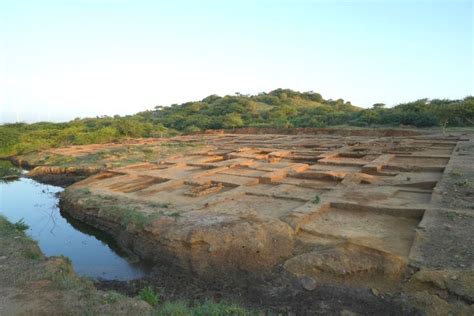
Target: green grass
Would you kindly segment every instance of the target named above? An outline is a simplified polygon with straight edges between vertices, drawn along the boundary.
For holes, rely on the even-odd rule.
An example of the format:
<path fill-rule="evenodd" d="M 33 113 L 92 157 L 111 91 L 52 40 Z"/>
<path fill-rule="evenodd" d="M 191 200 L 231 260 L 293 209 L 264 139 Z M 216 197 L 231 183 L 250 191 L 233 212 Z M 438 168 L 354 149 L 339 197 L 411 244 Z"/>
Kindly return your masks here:
<path fill-rule="evenodd" d="M 315 204 L 319 204 L 320 202 L 320 198 L 318 195 L 314 197 L 311 201 L 311 203 Z"/>
<path fill-rule="evenodd" d="M 147 205 L 143 205 L 139 203 L 134 203 L 128 200 L 124 201 L 118 197 L 107 195 L 99 195 L 91 194 L 90 190 L 86 188 L 83 188 L 71 191 L 65 191 L 65 194 L 69 194 L 72 195 L 72 200 L 82 200 L 84 207 L 92 209 L 97 209 L 99 216 L 113 218 L 120 222 L 125 227 L 131 224 L 142 229 L 144 227 L 153 221 L 162 217 L 171 217 L 176 220 L 181 217 L 180 212 L 171 210 L 168 209 L 173 205 L 166 203 L 154 203 Z M 142 208 L 150 207 L 163 208 L 167 210 L 161 210 L 150 213 L 144 212 Z"/>
<path fill-rule="evenodd" d="M 75 164 L 76 160 L 76 158 L 71 156 L 58 155 L 54 155 L 52 159 L 48 159 L 46 160 L 46 164 L 50 165 L 61 166 L 69 166 Z"/>
<path fill-rule="evenodd" d="M 165 143 L 161 143 L 160 146 L 164 147 L 181 148 L 191 146 L 198 146 L 198 144 L 191 143 L 177 142 L 163 142 Z"/>
<path fill-rule="evenodd" d="M 63 273 L 57 273 L 51 277 L 51 279 L 59 288 L 63 290 L 67 290 L 72 289 L 78 286 L 78 282 L 76 278 L 70 277 L 70 276 Z"/>
<path fill-rule="evenodd" d="M 468 179 L 463 179 L 465 180 L 457 182 L 454 184 L 460 187 L 470 187 L 470 183 Z"/>
<path fill-rule="evenodd" d="M 181 213 L 177 212 L 173 212 L 169 213 L 164 213 L 165 217 L 166 216 L 177 218 L 181 217 Z"/>
<path fill-rule="evenodd" d="M 209 316 L 232 315 L 250 315 L 250 313 L 243 308 L 237 305 L 233 304 L 228 304 L 221 302 L 219 303 L 215 303 L 211 301 L 206 301 L 206 302 L 193 308 L 193 315 L 198 316 Z"/>
<path fill-rule="evenodd" d="M 21 174 L 19 169 L 13 166 L 11 162 L 6 160 L 0 160 L 0 178 L 9 177 L 15 177 L 20 175 Z"/>
<path fill-rule="evenodd" d="M 155 311 L 154 315 L 159 316 L 185 316 L 192 315 L 192 311 L 191 309 L 185 301 L 177 301 L 175 302 L 166 302 L 159 308 Z"/>
<path fill-rule="evenodd" d="M 99 209 L 99 213 L 102 213 L 108 217 L 119 218 L 122 225 L 126 226 L 130 224 L 133 224 L 139 227 L 144 227 L 149 221 L 148 216 L 145 214 L 139 211 L 139 206 L 131 204 L 132 203 L 124 204 L 120 203 L 119 199 L 111 196 L 91 195 L 90 192 L 86 192 L 82 189 L 71 192 L 78 197 L 85 197 L 84 204 L 87 208 Z"/>
<path fill-rule="evenodd" d="M 36 244 L 32 244 L 32 246 L 30 247 L 26 247 L 28 248 L 23 251 L 23 256 L 28 259 L 34 260 L 38 260 L 42 258 L 42 254 L 40 250 Z"/>
<path fill-rule="evenodd" d="M 13 235 L 17 237 L 21 237 L 21 239 L 24 239 L 31 240 L 29 237 L 24 234 L 24 231 L 29 228 L 28 225 L 25 224 L 23 220 L 21 220 L 16 223 L 12 223 L 6 219 L 6 217 L 0 214 L 0 236 L 11 236 Z"/>
<path fill-rule="evenodd" d="M 172 206 L 171 203 L 165 203 L 155 202 L 151 202 L 149 205 L 153 207 L 160 208 L 168 208 Z"/>
<path fill-rule="evenodd" d="M 105 295 L 105 299 L 106 303 L 111 304 L 115 303 L 125 298 L 125 296 L 120 293 L 119 293 L 115 291 L 107 291 Z"/>
<path fill-rule="evenodd" d="M 62 256 L 52 257 L 57 259 L 54 269 L 49 276 L 49 280 L 50 279 L 61 289 L 66 290 L 76 288 L 80 286 L 85 284 L 86 280 L 79 277 L 75 275 L 71 259 L 65 256 L 60 255 Z"/>
<path fill-rule="evenodd" d="M 87 195 L 89 195 L 91 192 L 89 188 L 81 188 L 77 190 L 79 191 L 79 193 Z"/>
<path fill-rule="evenodd" d="M 4 216 L 0 214 L 0 235 L 10 235 L 11 233 L 16 231 L 16 229 L 13 224 L 8 221 L 5 216 Z"/>
<path fill-rule="evenodd" d="M 68 167 L 77 166 L 101 167 L 104 165 L 115 167 L 120 167 L 136 163 L 147 161 L 153 161 L 168 156 L 186 152 L 189 150 L 193 150 L 200 145 L 194 144 L 190 144 L 179 142 L 174 142 L 169 145 L 164 145 L 160 144 L 154 145 L 139 145 L 127 146 L 116 148 L 104 149 L 94 152 L 76 157 L 40 152 L 35 152 L 24 155 L 22 158 L 33 164 Z"/>
<path fill-rule="evenodd" d="M 15 293 L 20 293 L 16 299 L 19 307 L 23 304 L 28 304 L 35 295 L 39 294 L 52 298 L 51 304 L 41 304 L 44 308 L 42 314 L 49 315 L 55 314 L 62 315 L 148 315 L 151 311 L 151 307 L 143 306 L 147 304 L 137 304 L 140 300 L 130 298 L 114 292 L 106 292 L 98 291 L 91 280 L 80 277 L 75 274 L 70 260 L 65 256 L 45 258 L 35 241 L 27 237 L 23 231 L 17 229 L 14 224 L 8 221 L 4 216 L 0 215 L 0 253 L 6 257 L 1 262 L 4 273 L 0 273 L 0 283 L 9 285 Z M 32 288 L 32 282 L 40 282 L 49 281 L 44 287 Z"/>
<path fill-rule="evenodd" d="M 25 223 L 23 218 L 13 224 L 16 230 L 17 229 L 19 231 L 25 231 L 30 228 L 29 227 L 26 223 Z"/>
<path fill-rule="evenodd" d="M 140 290 L 139 294 L 139 298 L 152 306 L 156 306 L 160 301 L 160 297 L 158 293 L 150 286 L 147 286 Z"/>
<path fill-rule="evenodd" d="M 166 302 L 155 309 L 154 315 L 159 316 L 223 316 L 227 315 L 238 316 L 243 316 L 258 315 L 257 312 L 248 310 L 235 304 L 230 304 L 223 302 L 218 303 L 211 301 L 206 301 L 203 303 L 196 304 L 192 306 L 185 301 L 176 301 L 172 302 Z"/>
<path fill-rule="evenodd" d="M 450 221 L 454 221 L 458 216 L 458 214 L 454 212 L 450 211 L 449 210 L 446 214 L 446 216 Z"/>
<path fill-rule="evenodd" d="M 14 242 L 9 244 L 9 246 L 19 245 L 15 252 L 19 254 L 23 257 L 27 259 L 34 260 L 38 260 L 44 257 L 43 256 L 41 251 L 36 243 L 23 232 L 29 228 L 29 227 L 22 219 L 15 223 L 10 222 L 2 215 L 0 215 L 0 237 L 7 239 L 13 238 Z"/>

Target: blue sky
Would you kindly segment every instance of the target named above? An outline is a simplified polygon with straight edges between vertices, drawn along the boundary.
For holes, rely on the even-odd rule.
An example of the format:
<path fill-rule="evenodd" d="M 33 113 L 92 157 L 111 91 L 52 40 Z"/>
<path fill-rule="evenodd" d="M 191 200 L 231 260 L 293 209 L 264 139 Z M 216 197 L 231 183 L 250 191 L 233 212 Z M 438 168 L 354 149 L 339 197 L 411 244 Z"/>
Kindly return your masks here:
<path fill-rule="evenodd" d="M 304 91 L 312 90 L 320 93 L 326 98 L 343 98 L 366 108 L 379 101 L 392 105 L 421 98 L 460 98 L 473 94 L 473 1 L 440 0 L 424 1 L 291 0 L 215 1 L 66 0 L 44 1 L 0 0 L 0 122 L 49 120 L 62 121 L 84 116 L 128 114 L 162 105 L 201 99 L 211 94 L 257 93 L 281 87 Z"/>

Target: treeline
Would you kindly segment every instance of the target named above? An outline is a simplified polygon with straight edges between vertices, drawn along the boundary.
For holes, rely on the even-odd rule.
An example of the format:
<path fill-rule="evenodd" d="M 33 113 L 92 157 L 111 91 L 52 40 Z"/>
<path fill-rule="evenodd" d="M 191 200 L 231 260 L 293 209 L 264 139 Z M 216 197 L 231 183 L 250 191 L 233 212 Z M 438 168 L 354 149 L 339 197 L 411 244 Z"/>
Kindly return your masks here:
<path fill-rule="evenodd" d="M 290 90 L 278 89 L 268 93 L 263 93 L 253 96 L 240 95 L 220 97 L 214 95 L 197 102 L 190 102 L 179 105 L 175 104 L 169 107 L 156 107 L 154 111 L 139 113 L 150 122 L 158 122 L 167 128 L 188 132 L 210 129 L 249 127 L 275 127 L 280 128 L 303 127 L 324 127 L 342 125 L 369 127 L 378 125 L 389 126 L 397 126 L 404 125 L 418 127 L 443 126 L 474 126 L 474 97 L 468 97 L 462 100 L 432 100 L 424 99 L 387 108 L 381 103 L 375 104 L 369 109 L 363 109 L 341 99 L 335 100 L 324 100 L 320 94 L 312 92 L 301 93 Z"/>
<path fill-rule="evenodd" d="M 404 126 L 423 127 L 474 126 L 474 97 L 467 97 L 461 100 L 433 100 L 423 99 L 387 108 L 381 103 L 375 104 L 369 109 L 363 109 L 341 99 L 335 100 L 326 100 L 320 94 L 313 92 L 298 92 L 286 89 L 278 89 L 273 91 L 256 95 L 245 95 L 239 94 L 221 97 L 216 95 L 209 96 L 200 101 L 172 105 L 168 107 L 158 106 L 153 110 L 138 113 L 134 115 L 80 119 L 76 119 L 66 123 L 52 123 L 44 122 L 32 124 L 19 123 L 0 125 L 0 156 L 21 154 L 37 150 L 61 146 L 111 142 L 130 137 L 159 137 L 201 131 L 208 129 L 230 129 L 244 127 L 268 127 L 283 128 L 302 127 L 357 126 L 364 127 L 387 126 L 393 127 Z"/>
<path fill-rule="evenodd" d="M 143 117 L 136 115 L 123 117 L 118 116 L 78 119 L 65 123 L 60 123 L 42 122 L 31 124 L 21 123 L 7 124 L 0 126 L 0 157 L 22 154 L 54 147 L 61 147 L 71 145 L 81 145 L 97 143 L 105 143 L 118 141 L 125 138 L 148 137 L 161 137 L 165 131 L 167 136 L 174 131 L 168 131 L 163 125 L 148 123 Z"/>

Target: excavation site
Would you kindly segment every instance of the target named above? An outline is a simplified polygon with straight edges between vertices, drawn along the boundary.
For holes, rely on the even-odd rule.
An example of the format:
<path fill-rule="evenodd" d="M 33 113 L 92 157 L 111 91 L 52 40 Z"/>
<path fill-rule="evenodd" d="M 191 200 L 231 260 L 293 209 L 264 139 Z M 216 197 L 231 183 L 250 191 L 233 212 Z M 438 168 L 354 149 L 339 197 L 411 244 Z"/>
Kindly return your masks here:
<path fill-rule="evenodd" d="M 0 0 L 0 316 L 100 315 L 161 316 L 386 316 L 474 316 L 474 77 L 473 50 L 474 0 L 254 0 L 250 1 L 182 0 L 169 1 L 129 0 Z"/>
<path fill-rule="evenodd" d="M 474 197 L 471 185 L 474 174 L 474 139 L 472 134 L 458 133 L 421 132 L 404 130 L 295 130 L 290 134 L 284 131 L 243 129 L 225 132 L 216 131 L 164 139 L 148 139 L 116 144 L 73 146 L 49 150 L 40 154 L 41 160 L 46 155 L 79 158 L 105 151 L 117 151 L 125 147 L 129 153 L 140 150 L 150 153 L 144 161 L 113 165 L 116 159 L 105 159 L 88 166 L 74 167 L 36 166 L 30 173 L 32 177 L 72 176 L 75 182 L 62 192 L 59 200 L 61 212 L 111 236 L 120 248 L 154 265 L 178 271 L 191 279 L 220 288 L 230 286 L 245 304 L 266 306 L 275 312 L 310 314 L 320 311 L 344 315 L 363 313 L 415 314 L 427 311 L 470 313 L 474 297 L 473 251 Z M 104 282 L 98 286 L 131 290 L 132 283 Z M 160 148 L 184 148 L 165 155 L 155 154 Z M 34 164 L 17 157 L 16 164 Z"/>

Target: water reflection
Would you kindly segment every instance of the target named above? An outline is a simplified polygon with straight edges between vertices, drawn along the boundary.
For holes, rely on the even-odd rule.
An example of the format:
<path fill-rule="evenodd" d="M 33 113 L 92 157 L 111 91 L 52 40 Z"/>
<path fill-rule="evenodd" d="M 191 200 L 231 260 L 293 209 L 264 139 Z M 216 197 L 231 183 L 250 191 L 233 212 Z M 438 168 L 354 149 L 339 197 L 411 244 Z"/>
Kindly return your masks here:
<path fill-rule="evenodd" d="M 30 226 L 26 233 L 38 242 L 40 247 L 47 256 L 63 255 L 70 258 L 77 273 L 84 276 L 109 280 L 127 280 L 141 277 L 149 270 L 148 265 L 132 260 L 122 252 L 108 235 L 94 228 L 61 213 L 58 207 L 58 195 L 63 189 L 59 187 L 41 184 L 29 179 L 21 178 L 15 181 L 0 182 L 0 214 L 5 215 L 12 223 L 23 219 Z"/>

